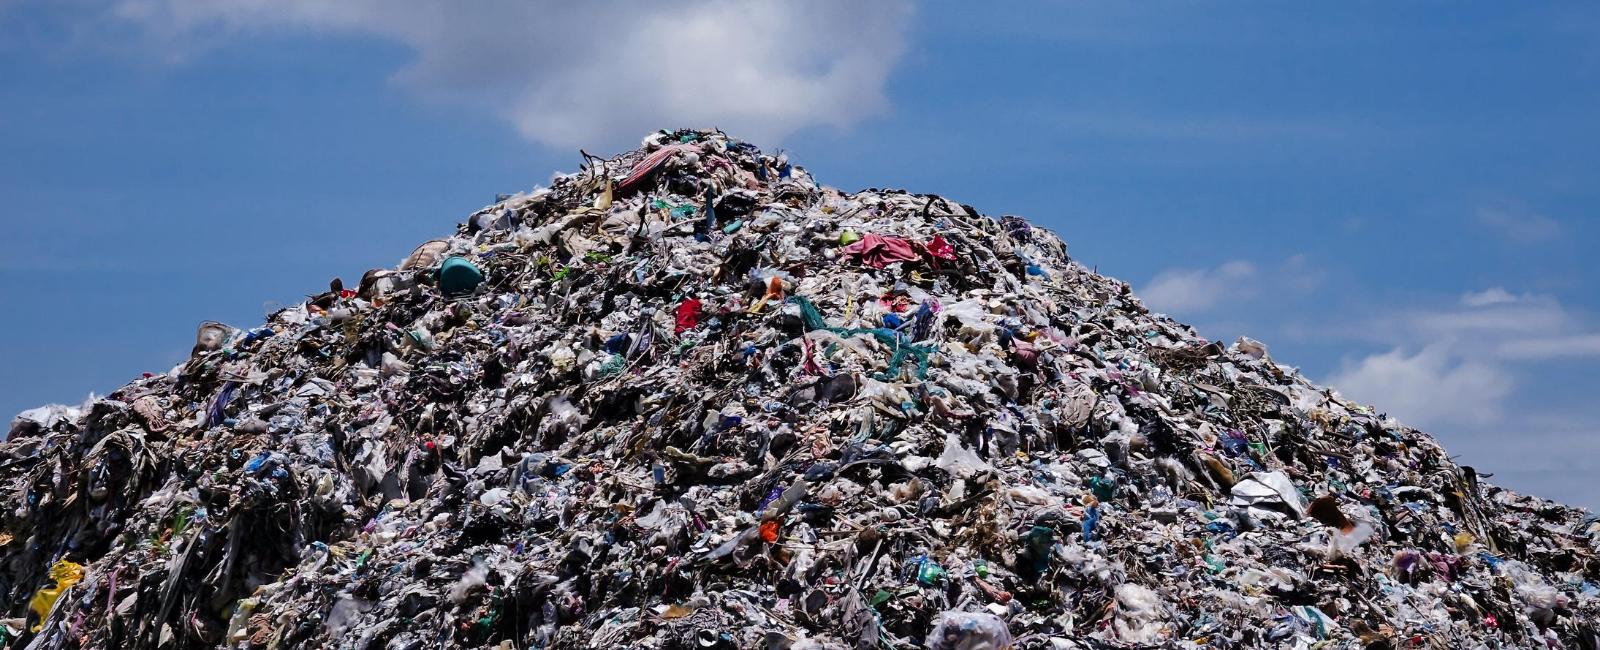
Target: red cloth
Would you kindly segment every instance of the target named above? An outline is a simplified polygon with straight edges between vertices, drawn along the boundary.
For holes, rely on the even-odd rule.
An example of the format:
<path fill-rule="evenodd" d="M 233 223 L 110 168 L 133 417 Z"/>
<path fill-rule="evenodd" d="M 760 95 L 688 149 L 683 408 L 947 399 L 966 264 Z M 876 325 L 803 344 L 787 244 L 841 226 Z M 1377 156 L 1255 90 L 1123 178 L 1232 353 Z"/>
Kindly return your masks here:
<path fill-rule="evenodd" d="M 876 268 L 881 268 L 893 262 L 917 261 L 919 258 L 910 241 L 894 237 L 885 237 L 874 234 L 867 234 L 860 240 L 845 247 L 844 251 L 846 255 L 860 256 L 862 264 Z"/>
<path fill-rule="evenodd" d="M 676 328 L 674 334 L 680 334 L 685 330 L 695 327 L 698 323 L 702 302 L 692 298 L 683 302 L 676 308 L 675 315 Z"/>
<path fill-rule="evenodd" d="M 933 239 L 924 246 L 932 258 L 948 260 L 952 261 L 956 259 L 953 246 L 939 235 L 935 235 Z M 937 267 L 937 261 L 934 266 Z"/>

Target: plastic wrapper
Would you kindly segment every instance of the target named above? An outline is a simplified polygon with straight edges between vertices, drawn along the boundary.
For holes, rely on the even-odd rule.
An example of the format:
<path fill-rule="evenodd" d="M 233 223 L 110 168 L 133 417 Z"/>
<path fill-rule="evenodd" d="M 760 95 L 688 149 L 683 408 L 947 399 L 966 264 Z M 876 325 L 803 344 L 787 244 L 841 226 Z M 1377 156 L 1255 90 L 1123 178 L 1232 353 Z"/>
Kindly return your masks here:
<path fill-rule="evenodd" d="M 991 614 L 955 611 L 941 613 L 936 626 L 929 632 L 926 645 L 931 650 L 1011 650 L 1013 639 L 1004 621 Z"/>

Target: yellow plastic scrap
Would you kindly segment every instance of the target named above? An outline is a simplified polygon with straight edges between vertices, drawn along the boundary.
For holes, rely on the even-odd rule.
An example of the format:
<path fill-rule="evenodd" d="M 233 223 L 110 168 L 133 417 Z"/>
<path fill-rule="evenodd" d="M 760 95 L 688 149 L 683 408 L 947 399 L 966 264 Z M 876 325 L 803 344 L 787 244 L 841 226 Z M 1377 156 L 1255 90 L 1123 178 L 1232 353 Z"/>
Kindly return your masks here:
<path fill-rule="evenodd" d="M 65 560 L 58 560 L 49 571 L 48 577 L 56 583 L 54 587 L 41 588 L 33 597 L 30 603 L 30 609 L 39 615 L 40 622 L 31 628 L 31 632 L 39 632 L 43 627 L 46 619 L 63 592 L 83 579 L 85 571 L 81 565 Z"/>

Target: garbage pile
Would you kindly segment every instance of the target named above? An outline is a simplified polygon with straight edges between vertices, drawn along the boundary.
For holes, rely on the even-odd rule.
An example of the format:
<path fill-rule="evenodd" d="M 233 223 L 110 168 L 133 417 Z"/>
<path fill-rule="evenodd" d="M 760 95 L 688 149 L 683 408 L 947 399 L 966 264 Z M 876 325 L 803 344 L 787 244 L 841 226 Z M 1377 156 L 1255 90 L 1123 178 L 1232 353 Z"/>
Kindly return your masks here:
<path fill-rule="evenodd" d="M 712 130 L 652 133 L 637 151 L 586 163 L 543 190 L 504 197 L 390 269 L 375 269 L 245 328 L 203 324 L 190 360 L 167 373 L 147 375 L 78 408 L 51 406 L 23 413 L 0 452 L 3 648 L 646 648 L 650 649 L 1531 648 L 1596 648 L 1600 609 L 1600 517 L 1498 488 L 1452 460 L 1432 438 L 1311 382 L 1249 338 L 1224 345 L 1141 305 L 1127 286 L 1073 261 L 1058 236 L 1011 216 L 994 219 L 943 197 L 877 188 L 850 194 L 820 185 L 803 167 Z"/>

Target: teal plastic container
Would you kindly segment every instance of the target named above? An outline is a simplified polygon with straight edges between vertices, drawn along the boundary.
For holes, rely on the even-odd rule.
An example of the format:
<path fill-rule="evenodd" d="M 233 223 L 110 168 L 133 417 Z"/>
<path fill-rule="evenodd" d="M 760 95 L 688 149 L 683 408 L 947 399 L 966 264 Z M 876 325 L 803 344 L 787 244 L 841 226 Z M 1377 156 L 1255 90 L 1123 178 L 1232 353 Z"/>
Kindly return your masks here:
<path fill-rule="evenodd" d="M 464 257 L 455 256 L 445 259 L 438 272 L 438 280 L 441 291 L 447 295 L 469 293 L 473 291 L 484 279 L 483 272 Z"/>

